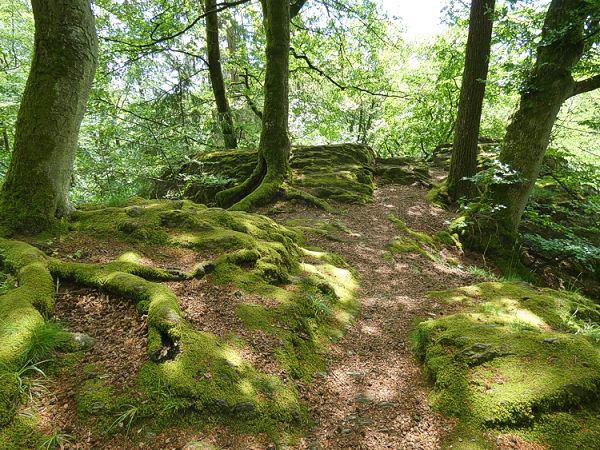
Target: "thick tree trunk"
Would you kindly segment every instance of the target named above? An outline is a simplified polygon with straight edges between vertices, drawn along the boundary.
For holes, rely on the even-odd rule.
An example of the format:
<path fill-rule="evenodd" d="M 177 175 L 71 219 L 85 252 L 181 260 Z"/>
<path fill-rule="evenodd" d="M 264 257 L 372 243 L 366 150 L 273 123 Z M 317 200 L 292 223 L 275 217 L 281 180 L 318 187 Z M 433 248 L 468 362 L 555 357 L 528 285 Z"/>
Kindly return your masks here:
<path fill-rule="evenodd" d="M 218 13 L 216 12 L 217 4 L 217 0 L 205 0 L 206 15 L 206 27 L 207 49 L 210 79 L 218 113 L 218 118 L 222 131 L 226 148 L 237 148 L 237 141 L 232 114 L 227 97 L 222 68 L 219 41 L 219 28 Z"/>
<path fill-rule="evenodd" d="M 55 217 L 68 213 L 70 209 L 68 195 L 79 130 L 97 64 L 97 40 L 94 20 L 89 0 L 32 0 L 33 13 L 35 22 L 35 44 L 32 65 L 18 115 L 12 159 L 0 196 L 1 219 L 10 230 L 26 232 L 37 232 L 49 226 Z"/>
<path fill-rule="evenodd" d="M 238 187 L 219 193 L 216 200 L 223 206 L 230 206 L 234 209 L 247 210 L 266 203 L 275 198 L 280 191 L 289 171 L 288 161 L 290 150 L 290 143 L 288 133 L 288 116 L 289 102 L 288 97 L 290 30 L 290 5 L 288 1 L 274 0 L 261 0 L 263 9 L 266 38 L 266 70 L 264 91 L 265 95 L 261 134 L 258 153 L 259 160 L 256 168 L 251 177 Z"/>
<path fill-rule="evenodd" d="M 463 197 L 471 197 L 474 193 L 474 187 L 472 182 L 464 179 L 476 175 L 477 161 L 478 141 L 483 102 L 489 62 L 495 0 L 472 0 L 465 63 L 458 109 L 456 128 L 449 174 L 448 179 L 448 193 L 451 200 L 455 201 Z"/>
<path fill-rule="evenodd" d="M 495 207 L 492 211 L 480 209 L 474 211 L 469 220 L 472 224 L 467 240 L 472 248 L 511 251 L 517 239 L 517 233 L 522 215 L 539 172 L 544 155 L 548 146 L 553 126 L 563 102 L 571 96 L 594 87 L 586 85 L 590 81 L 575 82 L 571 74 L 572 69 L 582 56 L 586 48 L 584 36 L 584 26 L 595 6 L 585 0 L 552 0 L 546 15 L 541 42 L 537 52 L 537 60 L 528 80 L 526 90 L 522 93 L 518 109 L 509 122 L 499 158 L 500 162 L 514 172 L 517 180 L 509 184 L 493 184 L 488 187 L 480 204 Z"/>

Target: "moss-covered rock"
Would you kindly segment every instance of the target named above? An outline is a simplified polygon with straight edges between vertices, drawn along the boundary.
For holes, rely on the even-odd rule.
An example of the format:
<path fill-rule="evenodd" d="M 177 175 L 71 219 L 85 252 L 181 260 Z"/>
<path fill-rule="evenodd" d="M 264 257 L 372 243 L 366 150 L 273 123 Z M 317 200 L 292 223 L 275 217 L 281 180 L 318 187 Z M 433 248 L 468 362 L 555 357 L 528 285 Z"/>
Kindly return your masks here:
<path fill-rule="evenodd" d="M 374 187 L 373 178 L 375 159 L 373 151 L 368 146 L 353 144 L 294 147 L 291 154 L 290 165 L 292 171 L 290 183 L 295 192 L 303 191 L 318 198 L 350 203 L 364 203 L 370 201 Z M 166 173 L 155 187 L 155 195 L 159 197 L 171 196 L 188 198 L 198 203 L 214 204 L 215 195 L 223 190 L 239 184 L 249 176 L 256 165 L 257 151 L 244 149 L 212 152 L 199 154 L 191 161 L 182 165 L 175 173 Z"/>
<path fill-rule="evenodd" d="M 445 247 L 452 248 L 462 248 L 457 235 L 444 231 L 431 235 L 411 229 L 403 220 L 391 213 L 388 218 L 403 235 L 394 237 L 390 242 L 388 247 L 391 254 L 414 253 L 420 254 L 431 260 L 435 260 L 437 255 L 441 249 Z"/>
<path fill-rule="evenodd" d="M 320 198 L 330 199 L 346 203 L 365 203 L 371 200 L 374 187 L 373 177 L 375 157 L 371 148 L 363 145 L 353 144 L 304 147 L 300 147 L 293 149 L 290 165 L 292 169 L 292 185 L 303 189 Z"/>
<path fill-rule="evenodd" d="M 585 406 L 600 396 L 600 354 L 590 331 L 600 323 L 600 306 L 576 294 L 548 289 L 536 289 L 524 283 L 489 282 L 452 290 L 431 293 L 431 297 L 462 307 L 462 312 L 422 322 L 413 331 L 414 349 L 424 364 L 427 373 L 435 383 L 431 398 L 433 405 L 446 414 L 460 418 L 466 423 L 480 429 L 519 429 L 532 426 L 542 428 L 546 415 L 561 412 L 568 414 L 575 408 Z"/>
<path fill-rule="evenodd" d="M 431 182 L 428 165 L 425 161 L 419 160 L 409 157 L 395 157 L 391 158 L 376 158 L 375 173 L 379 184 L 391 184 L 410 185 L 416 183 L 426 186 L 430 186 Z"/>

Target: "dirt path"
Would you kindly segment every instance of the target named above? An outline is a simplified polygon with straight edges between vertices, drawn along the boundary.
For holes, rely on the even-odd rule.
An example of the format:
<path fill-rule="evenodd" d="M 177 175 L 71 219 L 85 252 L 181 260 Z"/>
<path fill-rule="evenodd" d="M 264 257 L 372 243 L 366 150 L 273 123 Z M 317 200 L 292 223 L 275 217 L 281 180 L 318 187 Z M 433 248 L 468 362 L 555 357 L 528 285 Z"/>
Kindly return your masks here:
<path fill-rule="evenodd" d="M 365 206 L 353 206 L 333 215 L 306 209 L 297 212 L 277 214 L 273 218 L 284 223 L 289 220 L 306 218 L 341 221 L 353 233 L 346 233 L 341 243 L 322 238 L 309 238 L 310 243 L 341 255 L 359 273 L 361 284 L 361 304 L 359 317 L 347 334 L 332 349 L 329 371 L 305 389 L 304 395 L 316 424 L 312 433 L 303 443 L 303 448 L 316 449 L 438 449 L 442 438 L 453 428 L 451 423 L 430 409 L 427 402 L 427 386 L 423 375 L 410 349 L 408 333 L 412 323 L 417 319 L 438 314 L 442 306 L 424 296 L 427 291 L 466 284 L 473 280 L 464 272 L 435 263 L 423 256 L 412 254 L 396 255 L 393 260 L 384 257 L 389 241 L 399 233 L 387 216 L 393 212 L 415 230 L 431 233 L 445 229 L 450 218 L 448 213 L 432 206 L 424 200 L 425 189 L 413 186 L 389 186 L 376 190 L 374 202 Z"/>

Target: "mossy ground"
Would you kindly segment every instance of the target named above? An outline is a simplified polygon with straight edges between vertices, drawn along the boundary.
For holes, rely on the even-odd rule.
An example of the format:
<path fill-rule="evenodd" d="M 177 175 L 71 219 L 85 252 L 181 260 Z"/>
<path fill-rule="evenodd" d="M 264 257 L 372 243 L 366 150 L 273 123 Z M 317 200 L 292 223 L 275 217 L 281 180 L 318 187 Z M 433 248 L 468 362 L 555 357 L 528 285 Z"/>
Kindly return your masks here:
<path fill-rule="evenodd" d="M 53 277 L 131 299 L 141 314 L 148 315 L 148 360 L 139 372 L 136 393 L 120 392 L 93 374 L 80 383 L 75 392 L 78 420 L 93 425 L 96 434 L 124 433 L 127 424 L 140 423 L 159 429 L 184 422 L 195 427 L 222 424 L 244 433 L 267 435 L 277 443 L 291 440 L 310 423 L 293 380 L 309 381 L 315 371 L 323 370 L 328 344 L 342 334 L 356 312 L 355 290 L 357 286 L 354 276 L 341 260 L 332 255 L 303 247 L 301 231 L 284 227 L 263 216 L 206 207 L 186 201 L 145 201 L 122 207 L 81 210 L 56 233 L 32 238 L 34 243 L 89 237 L 131 250 L 112 262 L 90 263 L 54 258 L 24 242 L 2 240 L 3 286 L 12 283 L 9 273 L 17 276 L 19 287 L 5 289 L 1 311 L 0 334 L 4 344 L 0 349 L 0 361 L 3 367 L 1 417 L 6 428 L 0 434 L 0 438 L 18 444 L 21 418 L 14 418 L 15 407 L 23 400 L 14 376 L 31 358 L 32 347 L 39 353 L 39 335 L 57 345 L 47 345 L 43 353 L 51 355 L 62 339 L 49 339 L 50 332 L 41 333 L 52 313 L 55 287 Z M 236 310 L 245 325 L 276 336 L 281 345 L 273 350 L 280 365 L 291 381 L 261 372 L 241 356 L 238 343 L 194 328 L 185 318 L 172 291 L 160 282 L 171 280 L 185 280 L 204 276 L 214 284 L 225 284 L 272 299 L 274 307 L 242 302 Z M 198 262 L 188 270 L 155 268 L 140 264 L 139 254 L 164 246 L 186 248 L 198 253 Z M 172 356 L 159 359 L 172 351 Z"/>
<path fill-rule="evenodd" d="M 388 218 L 396 227 L 402 233 L 389 242 L 389 251 L 392 255 L 406 253 L 413 253 L 422 255 L 433 261 L 439 259 L 439 253 L 442 248 L 446 247 L 461 250 L 461 245 L 457 235 L 444 231 L 438 232 L 432 235 L 422 232 L 416 231 L 407 226 L 405 222 L 393 214 L 389 214 Z"/>
<path fill-rule="evenodd" d="M 463 312 L 422 322 L 416 326 L 412 336 L 415 352 L 423 362 L 426 372 L 435 383 L 430 399 L 433 405 L 445 414 L 459 418 L 465 433 L 455 433 L 455 441 L 477 431 L 507 432 L 557 448 L 591 448 L 583 445 L 600 432 L 596 415 L 591 408 L 600 393 L 600 355 L 595 335 L 589 332 L 600 324 L 600 306 L 574 293 L 536 288 L 524 283 L 489 282 L 452 290 L 430 293 L 432 297 L 458 307 Z M 475 448 L 491 448 L 482 439 L 469 440 Z M 555 447 L 559 427 L 563 435 L 563 446 Z"/>

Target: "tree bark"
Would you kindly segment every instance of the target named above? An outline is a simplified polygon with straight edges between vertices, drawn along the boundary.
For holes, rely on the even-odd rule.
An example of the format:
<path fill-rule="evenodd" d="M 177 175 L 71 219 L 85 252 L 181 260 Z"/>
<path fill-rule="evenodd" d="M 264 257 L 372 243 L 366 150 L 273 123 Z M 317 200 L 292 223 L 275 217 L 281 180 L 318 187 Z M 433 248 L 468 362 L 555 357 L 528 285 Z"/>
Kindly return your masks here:
<path fill-rule="evenodd" d="M 69 212 L 71 208 L 68 197 L 79 130 L 97 64 L 97 41 L 94 18 L 89 0 L 32 0 L 35 29 L 34 53 L 31 68 L 17 119 L 12 161 L 0 195 L 1 220 L 10 231 L 37 232 L 48 227 L 54 219 Z"/>
<path fill-rule="evenodd" d="M 252 175 L 240 186 L 221 192 L 217 196 L 217 201 L 220 205 L 241 210 L 248 210 L 273 200 L 281 191 L 283 183 L 288 176 L 290 145 L 288 130 L 289 91 L 290 5 L 289 1 L 273 0 L 261 0 L 266 38 L 266 66 L 264 92 L 265 97 L 264 102 L 261 134 L 258 152 L 258 163 Z"/>
<path fill-rule="evenodd" d="M 496 250 L 500 252 L 512 251 L 517 240 L 520 221 L 532 189 L 538 176 L 543 158 L 549 143 L 552 129 L 563 102 L 574 94 L 581 85 L 574 81 L 571 72 L 586 50 L 584 35 L 586 22 L 594 14 L 598 14 L 598 6 L 586 0 L 552 0 L 547 12 L 542 32 L 541 44 L 538 48 L 536 62 L 521 97 L 519 107 L 510 120 L 499 157 L 500 162 L 515 172 L 517 180 L 509 184 L 492 184 L 487 188 L 480 205 L 470 216 L 468 222 L 472 223 L 466 242 L 473 248 Z M 496 207 L 491 211 L 482 211 L 482 204 Z"/>
<path fill-rule="evenodd" d="M 470 15 L 469 31 L 466 49 L 465 64 L 460 95 L 454 140 L 448 180 L 448 194 L 451 201 L 456 201 L 462 197 L 473 197 L 475 189 L 472 182 L 465 179 L 474 176 L 477 170 L 477 163 L 478 141 L 482 109 L 489 64 L 495 0 L 472 0 Z"/>
<path fill-rule="evenodd" d="M 227 97 L 222 68 L 219 40 L 219 28 L 218 13 L 216 12 L 217 4 L 217 0 L 205 0 L 206 16 L 206 32 L 209 73 L 218 113 L 218 120 L 221 127 L 224 139 L 225 148 L 237 148 L 237 141 L 232 114 Z"/>

